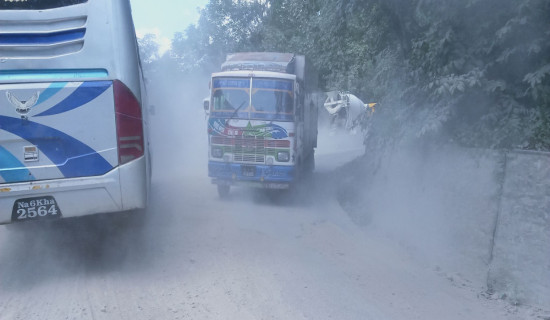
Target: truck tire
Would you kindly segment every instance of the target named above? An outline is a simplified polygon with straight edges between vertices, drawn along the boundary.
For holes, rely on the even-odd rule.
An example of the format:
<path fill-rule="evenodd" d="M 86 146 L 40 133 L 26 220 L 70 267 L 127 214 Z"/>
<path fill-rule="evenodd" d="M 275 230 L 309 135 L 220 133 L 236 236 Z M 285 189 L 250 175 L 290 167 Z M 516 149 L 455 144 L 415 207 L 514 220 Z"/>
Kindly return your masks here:
<path fill-rule="evenodd" d="M 220 198 L 225 198 L 229 195 L 230 187 L 229 185 L 218 184 L 217 187 L 218 194 Z"/>
<path fill-rule="evenodd" d="M 304 163 L 305 168 L 304 168 L 307 175 L 308 175 L 312 174 L 315 169 L 315 161 L 314 152 L 312 152 L 305 161 L 305 165 Z"/>

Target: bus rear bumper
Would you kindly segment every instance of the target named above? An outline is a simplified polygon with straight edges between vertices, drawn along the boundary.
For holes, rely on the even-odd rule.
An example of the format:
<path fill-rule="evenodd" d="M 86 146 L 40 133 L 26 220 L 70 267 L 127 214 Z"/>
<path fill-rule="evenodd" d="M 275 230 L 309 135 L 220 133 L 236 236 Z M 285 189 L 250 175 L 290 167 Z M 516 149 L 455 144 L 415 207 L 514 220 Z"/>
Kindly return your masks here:
<path fill-rule="evenodd" d="M 120 166 L 101 176 L 46 180 L 20 183 L 0 184 L 0 224 L 6 224 L 17 221 L 17 215 L 12 213 L 17 200 L 24 199 L 41 199 L 53 197 L 58 207 L 61 217 L 73 217 L 99 213 L 122 211 L 146 207 L 147 195 L 145 167 L 146 163 L 145 156 Z M 27 220 L 37 220 L 41 217 L 36 217 Z"/>

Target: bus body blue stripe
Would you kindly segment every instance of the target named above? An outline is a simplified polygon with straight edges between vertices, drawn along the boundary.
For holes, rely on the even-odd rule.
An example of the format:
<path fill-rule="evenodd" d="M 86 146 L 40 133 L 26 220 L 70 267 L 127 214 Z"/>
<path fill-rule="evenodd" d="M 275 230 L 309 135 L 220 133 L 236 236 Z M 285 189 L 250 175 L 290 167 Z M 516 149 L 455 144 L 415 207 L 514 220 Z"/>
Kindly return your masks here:
<path fill-rule="evenodd" d="M 53 44 L 83 39 L 86 32 L 86 28 L 80 28 L 78 29 L 68 30 L 49 33 L 0 33 L 0 45 L 32 45 Z"/>
<path fill-rule="evenodd" d="M 34 176 L 30 172 L 18 159 L 7 150 L 0 145 L 0 175 L 5 181 L 7 183 L 22 181 L 35 180 Z"/>
<path fill-rule="evenodd" d="M 50 70 L 0 70 L 0 81 L 41 80 L 70 79 L 97 78 L 104 78 L 108 76 L 108 71 L 104 69 L 54 69 Z"/>
<path fill-rule="evenodd" d="M 38 105 L 47 100 L 58 92 L 66 86 L 68 82 L 53 82 L 50 86 L 41 93 L 39 99 L 36 104 L 37 105 Z"/>
<path fill-rule="evenodd" d="M 22 119 L 3 116 L 0 116 L 0 129 L 7 131 L 20 137 L 32 143 L 54 163 L 66 178 L 72 177 L 91 176 L 104 174 L 113 168 L 107 160 L 90 147 L 82 142 L 58 130 L 32 121 L 27 121 L 23 126 L 21 123 Z M 58 147 L 61 140 L 63 148 Z"/>
<path fill-rule="evenodd" d="M 103 93 L 111 86 L 112 82 L 108 81 L 91 81 L 89 82 L 85 82 L 80 86 L 64 100 L 47 110 L 43 112 L 36 115 L 35 117 L 53 115 L 63 113 L 72 110 L 81 106 L 93 100 Z"/>

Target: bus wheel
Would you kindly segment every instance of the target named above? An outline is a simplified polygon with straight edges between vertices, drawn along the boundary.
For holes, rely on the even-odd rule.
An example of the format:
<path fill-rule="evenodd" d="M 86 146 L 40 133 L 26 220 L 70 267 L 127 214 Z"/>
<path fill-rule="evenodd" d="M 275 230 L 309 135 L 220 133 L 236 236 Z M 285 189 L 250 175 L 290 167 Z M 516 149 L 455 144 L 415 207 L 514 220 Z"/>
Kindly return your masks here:
<path fill-rule="evenodd" d="M 217 186 L 217 190 L 220 197 L 221 198 L 226 198 L 228 195 L 230 190 L 230 186 L 229 185 L 225 185 L 219 184 Z"/>

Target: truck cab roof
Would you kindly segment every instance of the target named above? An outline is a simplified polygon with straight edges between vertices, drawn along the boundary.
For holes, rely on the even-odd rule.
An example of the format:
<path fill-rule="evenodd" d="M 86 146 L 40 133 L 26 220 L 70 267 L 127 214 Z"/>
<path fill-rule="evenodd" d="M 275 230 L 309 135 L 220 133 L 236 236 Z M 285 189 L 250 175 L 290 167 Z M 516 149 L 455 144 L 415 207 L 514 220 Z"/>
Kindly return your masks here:
<path fill-rule="evenodd" d="M 294 74 L 295 66 L 295 55 L 291 53 L 260 52 L 242 52 L 240 53 L 236 53 L 228 54 L 226 60 L 221 67 L 223 71 L 246 70 L 280 72 Z"/>

